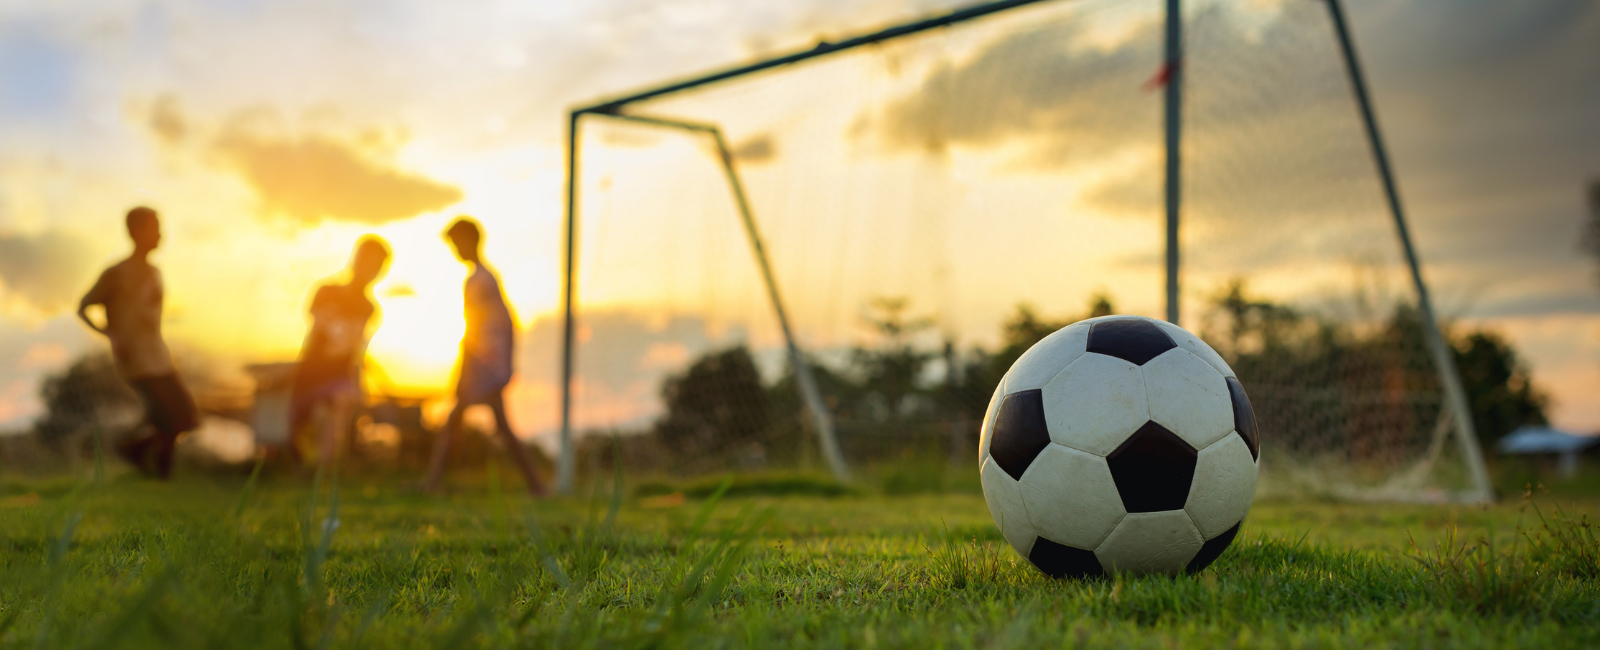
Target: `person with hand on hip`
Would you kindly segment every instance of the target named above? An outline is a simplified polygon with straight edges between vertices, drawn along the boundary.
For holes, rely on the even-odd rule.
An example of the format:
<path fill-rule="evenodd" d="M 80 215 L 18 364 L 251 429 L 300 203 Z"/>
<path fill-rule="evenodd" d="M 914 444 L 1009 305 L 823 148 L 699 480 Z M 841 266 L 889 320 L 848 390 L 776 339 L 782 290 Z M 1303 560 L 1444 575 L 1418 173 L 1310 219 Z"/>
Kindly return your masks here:
<path fill-rule="evenodd" d="M 148 259 L 161 242 L 159 214 L 149 207 L 135 207 L 126 214 L 125 225 L 135 248 L 129 257 L 105 270 L 80 302 L 77 314 L 86 325 L 109 338 L 115 367 L 122 378 L 135 390 L 144 405 L 144 417 L 138 428 L 150 431 L 125 438 L 116 444 L 117 453 L 144 473 L 165 479 L 171 476 L 176 439 L 199 426 L 196 405 L 177 373 L 161 333 L 164 287 L 160 271 Z M 105 325 L 96 324 L 87 312 L 93 305 L 103 306 Z"/>

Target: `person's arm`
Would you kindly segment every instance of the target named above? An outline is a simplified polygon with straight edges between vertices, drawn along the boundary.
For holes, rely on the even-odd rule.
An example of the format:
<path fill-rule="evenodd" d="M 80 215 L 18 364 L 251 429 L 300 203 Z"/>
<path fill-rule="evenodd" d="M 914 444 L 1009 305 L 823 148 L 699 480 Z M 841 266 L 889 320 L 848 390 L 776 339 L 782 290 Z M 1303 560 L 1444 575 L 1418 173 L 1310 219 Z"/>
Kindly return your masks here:
<path fill-rule="evenodd" d="M 87 313 L 88 307 L 98 304 L 104 306 L 109 283 L 108 278 L 109 270 L 100 276 L 95 284 L 81 299 L 77 311 L 77 316 L 91 329 L 103 335 L 108 335 L 107 330 L 93 321 Z"/>

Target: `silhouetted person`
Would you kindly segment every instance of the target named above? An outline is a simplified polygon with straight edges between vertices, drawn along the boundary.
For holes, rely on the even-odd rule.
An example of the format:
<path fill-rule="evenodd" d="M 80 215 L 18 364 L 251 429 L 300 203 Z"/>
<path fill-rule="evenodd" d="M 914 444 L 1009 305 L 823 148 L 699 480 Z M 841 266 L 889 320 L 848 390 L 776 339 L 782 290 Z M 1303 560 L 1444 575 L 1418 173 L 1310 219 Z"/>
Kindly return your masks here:
<path fill-rule="evenodd" d="M 524 478 L 529 492 L 536 496 L 543 493 L 544 487 L 528 451 L 512 431 L 505 412 L 503 393 L 513 374 L 514 324 L 497 279 L 481 257 L 481 230 L 471 218 L 460 217 L 444 233 L 454 247 L 458 258 L 472 266 L 473 271 L 465 283 L 464 296 L 466 328 L 461 345 L 455 407 L 450 414 L 444 431 L 437 436 L 429 468 L 422 485 L 425 490 L 434 490 L 443 474 L 452 438 L 459 435 L 465 411 L 473 405 L 486 405 L 492 410 L 496 425 L 496 431 Z"/>
<path fill-rule="evenodd" d="M 308 308 L 311 324 L 303 344 L 293 383 L 290 404 L 291 431 L 298 437 L 310 424 L 317 424 L 318 463 L 324 466 L 336 457 L 340 431 L 348 427 L 361 401 L 360 373 L 370 335 L 369 326 L 376 309 L 369 295 L 369 287 L 383 272 L 391 254 L 382 239 L 368 235 L 358 242 L 349 265 L 347 283 L 328 281 L 318 286 Z M 299 453 L 291 441 L 291 453 Z"/>
<path fill-rule="evenodd" d="M 136 207 L 126 214 L 126 226 L 135 248 L 128 258 L 105 270 L 80 302 L 77 314 L 89 327 L 109 338 L 117 372 L 140 395 L 145 411 L 141 430 L 147 425 L 152 431 L 124 439 L 116 445 L 117 452 L 140 470 L 164 479 L 170 477 L 176 438 L 198 426 L 198 416 L 193 399 L 177 375 L 168 349 L 161 336 L 161 322 L 164 294 L 161 272 L 148 261 L 149 254 L 160 245 L 161 236 L 158 214 L 148 207 Z M 88 317 L 87 308 L 97 304 L 103 306 L 106 324 L 102 327 Z"/>

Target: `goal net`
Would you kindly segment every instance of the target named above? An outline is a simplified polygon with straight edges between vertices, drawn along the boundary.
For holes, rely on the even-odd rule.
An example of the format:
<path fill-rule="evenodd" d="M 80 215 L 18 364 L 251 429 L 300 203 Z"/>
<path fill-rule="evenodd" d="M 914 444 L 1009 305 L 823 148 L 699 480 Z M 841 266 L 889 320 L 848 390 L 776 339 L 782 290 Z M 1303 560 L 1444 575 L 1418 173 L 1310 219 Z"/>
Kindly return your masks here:
<path fill-rule="evenodd" d="M 1052 329 L 1104 311 L 1161 317 L 1165 309 L 1164 1 L 1060 0 L 1036 3 L 575 115 L 575 243 L 570 429 L 580 468 L 596 466 L 615 444 L 631 472 L 685 475 L 759 468 L 871 472 L 918 463 L 971 462 L 989 392 L 1020 351 Z M 1181 324 L 1205 338 L 1232 364 L 1253 401 L 1262 433 L 1262 492 L 1396 499 L 1446 499 L 1474 488 L 1461 456 L 1405 259 L 1327 6 L 1322 2 L 1185 2 L 1182 68 Z M 825 413 L 807 408 L 806 383 L 814 385 Z M 809 373 L 795 373 L 790 339 L 807 361 Z"/>

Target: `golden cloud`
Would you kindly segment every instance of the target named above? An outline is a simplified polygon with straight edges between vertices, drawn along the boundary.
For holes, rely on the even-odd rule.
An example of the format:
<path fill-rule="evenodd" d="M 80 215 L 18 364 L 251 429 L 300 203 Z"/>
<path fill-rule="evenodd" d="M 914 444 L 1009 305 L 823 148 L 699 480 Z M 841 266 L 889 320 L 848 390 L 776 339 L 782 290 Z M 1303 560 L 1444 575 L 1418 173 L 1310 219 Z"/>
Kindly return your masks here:
<path fill-rule="evenodd" d="M 1160 135 L 1159 97 L 1141 89 L 1160 64 L 1158 23 L 1142 23 L 1123 45 L 1108 49 L 1089 46 L 1093 36 L 1086 22 L 1046 23 L 996 41 L 970 60 L 937 68 L 913 91 L 876 114 L 863 114 L 854 127 L 858 135 L 872 133 L 890 150 L 939 152 L 952 145 L 983 148 L 1021 141 L 1031 146 L 1023 166 L 1054 168 L 1092 164 L 1144 139 L 1155 143 Z"/>
<path fill-rule="evenodd" d="M 57 230 L 48 230 L 37 234 L 0 234 L 0 294 L 7 302 L 18 303 L 44 313 L 53 313 L 70 306 L 82 289 L 90 268 L 89 248 L 80 238 Z"/>
<path fill-rule="evenodd" d="M 275 111 L 259 108 L 237 112 L 218 129 L 201 139 L 208 162 L 237 175 L 255 191 L 267 213 L 287 216 L 309 226 L 328 220 L 374 225 L 400 220 L 448 207 L 464 197 L 459 188 L 395 166 L 391 146 L 371 130 L 349 136 L 324 130 L 298 134 L 280 127 Z M 163 145 L 177 148 L 203 130 L 180 109 L 171 97 L 163 97 L 155 103 L 146 117 L 146 125 Z"/>

